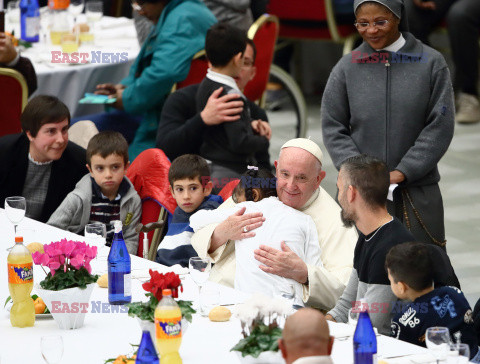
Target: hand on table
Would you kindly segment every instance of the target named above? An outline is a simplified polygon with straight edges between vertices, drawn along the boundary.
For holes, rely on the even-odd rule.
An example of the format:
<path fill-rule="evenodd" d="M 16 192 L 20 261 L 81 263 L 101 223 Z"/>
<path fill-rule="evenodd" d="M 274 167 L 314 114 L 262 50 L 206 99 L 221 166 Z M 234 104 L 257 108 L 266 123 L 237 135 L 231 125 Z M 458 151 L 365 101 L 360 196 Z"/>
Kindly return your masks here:
<path fill-rule="evenodd" d="M 14 46 L 13 45 L 11 38 L 4 33 L 0 33 L 0 63 L 5 64 L 7 64 L 11 62 L 16 58 L 17 54 L 17 53 Z"/>
<path fill-rule="evenodd" d="M 243 109 L 243 101 L 232 101 L 240 98 L 240 95 L 236 94 L 229 94 L 219 97 L 224 88 L 221 87 L 214 91 L 210 96 L 205 107 L 200 114 L 203 121 L 206 125 L 217 125 L 226 122 L 236 121 L 240 119 L 240 114 Z"/>
<path fill-rule="evenodd" d="M 260 120 L 255 120 L 251 122 L 252 129 L 261 136 L 265 136 L 269 141 L 271 139 L 272 131 L 269 123 L 265 121 L 263 121 L 259 119 Z"/>
<path fill-rule="evenodd" d="M 397 170 L 393 170 L 395 171 L 390 172 L 390 184 L 398 184 L 404 181 L 405 179 L 405 175 L 401 172 Z"/>
<path fill-rule="evenodd" d="M 255 236 L 255 232 L 251 231 L 261 226 L 265 220 L 262 213 L 259 212 L 255 213 L 244 214 L 246 209 L 247 208 L 243 207 L 234 214 L 230 216 L 216 227 L 212 235 L 209 253 L 215 252 L 214 251 L 229 240 L 241 240 Z"/>
<path fill-rule="evenodd" d="M 100 84 L 96 86 L 96 91 L 94 92 L 95 94 L 106 95 L 114 95 L 116 94 L 118 90 L 122 90 L 125 89 L 125 86 L 121 84 L 104 83 L 106 84 Z"/>
<path fill-rule="evenodd" d="M 262 263 L 260 267 L 263 271 L 281 276 L 286 278 L 290 278 L 302 284 L 306 283 L 308 276 L 308 268 L 304 261 L 289 248 L 284 241 L 281 244 L 281 251 L 268 246 L 262 245 L 254 251 L 254 255 L 255 259 Z"/>

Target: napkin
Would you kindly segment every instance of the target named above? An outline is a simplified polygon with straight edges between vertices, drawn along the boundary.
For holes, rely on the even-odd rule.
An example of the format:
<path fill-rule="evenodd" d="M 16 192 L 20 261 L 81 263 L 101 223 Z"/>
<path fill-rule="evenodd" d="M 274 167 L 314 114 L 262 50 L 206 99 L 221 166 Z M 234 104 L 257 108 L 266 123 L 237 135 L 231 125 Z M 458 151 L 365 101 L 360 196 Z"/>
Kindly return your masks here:
<path fill-rule="evenodd" d="M 133 24 L 133 20 L 123 17 L 116 18 L 112 17 L 103 17 L 101 22 L 99 23 L 99 27 L 102 29 L 111 29 L 121 27 L 125 27 L 130 26 Z"/>

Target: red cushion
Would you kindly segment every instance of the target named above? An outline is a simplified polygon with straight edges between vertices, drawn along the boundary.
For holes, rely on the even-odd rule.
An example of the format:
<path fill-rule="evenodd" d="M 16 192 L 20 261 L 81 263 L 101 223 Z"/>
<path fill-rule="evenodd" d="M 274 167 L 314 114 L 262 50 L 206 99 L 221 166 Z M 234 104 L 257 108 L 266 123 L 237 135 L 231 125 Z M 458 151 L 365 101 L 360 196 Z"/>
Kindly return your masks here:
<path fill-rule="evenodd" d="M 0 75 L 0 136 L 22 132 L 21 131 L 20 117 L 22 112 L 22 89 L 20 84 L 17 80 L 10 76 Z"/>
<path fill-rule="evenodd" d="M 197 59 L 192 60 L 189 72 L 185 80 L 177 83 L 177 89 L 179 89 L 191 85 L 200 83 L 205 77 L 207 73 L 208 66 L 208 62 L 205 56 Z"/>

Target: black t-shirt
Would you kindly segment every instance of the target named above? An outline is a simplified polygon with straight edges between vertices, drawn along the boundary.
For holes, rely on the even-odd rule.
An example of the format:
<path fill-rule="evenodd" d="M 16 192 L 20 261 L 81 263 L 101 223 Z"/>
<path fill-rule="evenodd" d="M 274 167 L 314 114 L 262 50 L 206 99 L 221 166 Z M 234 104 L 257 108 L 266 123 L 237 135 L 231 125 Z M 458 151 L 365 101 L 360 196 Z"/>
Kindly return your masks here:
<path fill-rule="evenodd" d="M 437 326 L 449 328 L 451 338 L 455 342 L 455 333 L 461 332 L 461 342 L 468 344 L 470 348 L 470 358 L 476 355 L 478 348 L 478 343 L 474 327 L 471 307 L 461 291 L 455 287 L 440 287 L 418 298 L 410 304 L 402 305 L 399 301 L 393 309 L 392 329 L 391 336 L 404 341 L 421 346 L 426 347 L 425 339 L 425 335 L 427 328 Z"/>
<path fill-rule="evenodd" d="M 370 234 L 366 236 L 360 233 L 355 249 L 354 256 L 354 266 L 358 275 L 359 281 L 369 284 L 373 284 L 390 285 L 385 267 L 385 261 L 388 251 L 394 246 L 401 243 L 414 241 L 413 237 L 397 218 L 393 218 L 393 220 Z"/>

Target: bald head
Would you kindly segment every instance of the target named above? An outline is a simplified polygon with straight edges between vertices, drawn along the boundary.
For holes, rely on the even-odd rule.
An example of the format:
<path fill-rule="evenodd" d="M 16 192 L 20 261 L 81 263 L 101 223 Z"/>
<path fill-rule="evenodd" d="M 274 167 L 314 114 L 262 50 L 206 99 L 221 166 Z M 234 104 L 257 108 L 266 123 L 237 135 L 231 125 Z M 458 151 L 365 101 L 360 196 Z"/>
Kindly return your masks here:
<path fill-rule="evenodd" d="M 282 354 L 287 363 L 290 363 L 301 357 L 321 355 L 330 355 L 331 350 L 334 338 L 330 337 L 328 325 L 323 314 L 317 310 L 310 308 L 304 308 L 299 310 L 294 314 L 287 318 L 282 335 L 282 339 L 280 343 Z"/>

